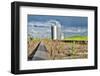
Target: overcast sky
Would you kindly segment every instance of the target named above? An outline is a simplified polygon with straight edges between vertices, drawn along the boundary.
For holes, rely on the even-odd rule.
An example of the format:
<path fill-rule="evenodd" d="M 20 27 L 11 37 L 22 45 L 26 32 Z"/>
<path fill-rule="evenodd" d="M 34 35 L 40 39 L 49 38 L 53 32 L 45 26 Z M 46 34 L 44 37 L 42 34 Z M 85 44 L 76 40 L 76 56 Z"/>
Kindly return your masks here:
<path fill-rule="evenodd" d="M 50 38 L 51 36 L 51 29 L 50 28 L 51 24 L 50 23 L 54 21 L 55 22 L 57 22 L 57 25 L 62 27 L 61 28 L 61 29 L 64 34 L 65 37 L 73 36 L 77 35 L 81 35 L 84 36 L 85 35 L 86 37 L 88 30 L 87 32 L 88 27 L 87 29 L 88 25 L 88 18 L 86 17 L 72 16 L 57 16 L 43 15 L 28 15 L 28 34 L 30 34 L 34 37 L 45 38 Z"/>

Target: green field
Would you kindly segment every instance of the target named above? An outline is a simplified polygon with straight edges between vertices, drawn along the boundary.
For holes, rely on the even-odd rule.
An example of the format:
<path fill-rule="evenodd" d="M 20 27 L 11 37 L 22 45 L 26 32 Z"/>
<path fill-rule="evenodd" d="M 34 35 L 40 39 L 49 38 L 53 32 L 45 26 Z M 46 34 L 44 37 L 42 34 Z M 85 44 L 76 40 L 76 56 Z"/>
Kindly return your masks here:
<path fill-rule="evenodd" d="M 74 36 L 66 38 L 63 40 L 88 40 L 88 37 L 86 36 Z"/>

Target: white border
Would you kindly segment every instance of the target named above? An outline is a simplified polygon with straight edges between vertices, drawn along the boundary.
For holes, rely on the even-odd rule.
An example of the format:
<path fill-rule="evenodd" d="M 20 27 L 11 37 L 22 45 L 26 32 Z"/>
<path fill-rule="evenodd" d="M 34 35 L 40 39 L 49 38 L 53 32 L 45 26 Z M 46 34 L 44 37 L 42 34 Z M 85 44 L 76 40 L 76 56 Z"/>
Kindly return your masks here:
<path fill-rule="evenodd" d="M 29 7 L 21 6 L 20 9 L 20 70 L 38 69 L 54 68 L 68 67 L 72 67 L 87 66 L 94 66 L 94 11 L 90 10 L 80 10 L 82 9 L 78 10 L 68 9 L 52 8 L 48 8 L 36 7 Z M 38 61 L 27 61 L 27 15 L 30 14 L 45 15 L 52 15 L 67 16 L 84 16 L 86 17 L 87 15 L 88 19 L 88 59 L 77 59 L 61 60 L 54 60 Z"/>

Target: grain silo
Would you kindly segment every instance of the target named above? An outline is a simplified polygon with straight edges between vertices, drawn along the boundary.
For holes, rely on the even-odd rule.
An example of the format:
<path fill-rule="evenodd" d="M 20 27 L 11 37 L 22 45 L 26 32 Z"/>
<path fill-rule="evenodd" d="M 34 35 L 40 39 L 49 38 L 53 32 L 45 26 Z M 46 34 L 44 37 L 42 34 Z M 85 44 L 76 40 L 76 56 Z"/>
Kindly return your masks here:
<path fill-rule="evenodd" d="M 61 24 L 59 22 L 55 21 L 53 21 L 51 25 L 51 38 L 54 40 L 61 40 Z"/>

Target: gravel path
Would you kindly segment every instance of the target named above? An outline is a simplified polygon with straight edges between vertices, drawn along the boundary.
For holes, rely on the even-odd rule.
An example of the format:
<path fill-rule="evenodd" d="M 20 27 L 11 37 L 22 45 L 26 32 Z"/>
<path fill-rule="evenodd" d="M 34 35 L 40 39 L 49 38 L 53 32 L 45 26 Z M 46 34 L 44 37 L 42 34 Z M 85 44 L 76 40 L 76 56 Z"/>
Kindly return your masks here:
<path fill-rule="evenodd" d="M 47 51 L 47 50 L 43 42 L 41 42 L 35 54 L 32 59 L 33 60 L 47 60 L 48 58 L 47 54 L 48 56 Z"/>

